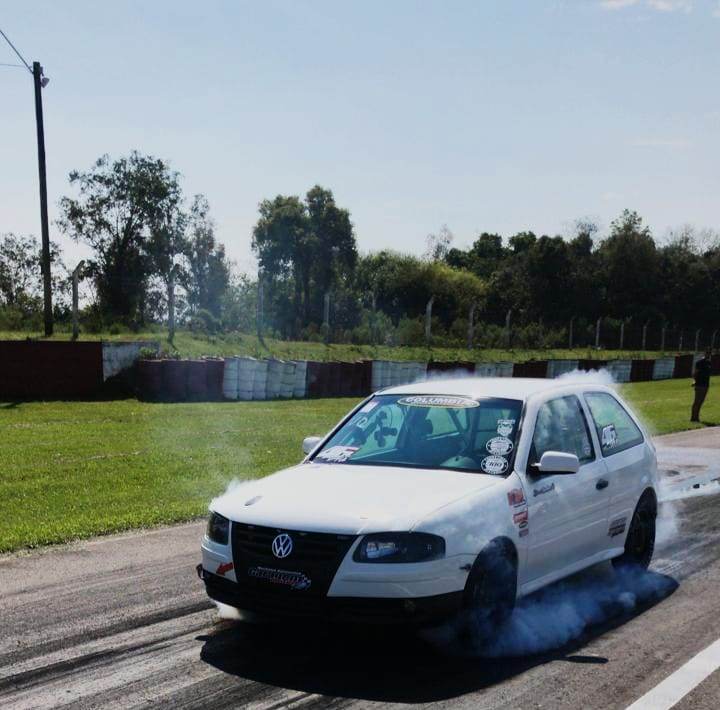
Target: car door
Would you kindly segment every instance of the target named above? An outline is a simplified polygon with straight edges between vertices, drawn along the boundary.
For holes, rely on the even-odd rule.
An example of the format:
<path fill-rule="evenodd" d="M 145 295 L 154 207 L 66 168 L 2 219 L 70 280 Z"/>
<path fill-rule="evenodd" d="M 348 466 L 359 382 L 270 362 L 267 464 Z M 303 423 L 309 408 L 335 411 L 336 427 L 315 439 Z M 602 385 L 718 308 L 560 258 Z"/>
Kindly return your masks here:
<path fill-rule="evenodd" d="M 624 546 L 625 535 L 634 511 L 635 506 L 643 487 L 643 478 L 648 474 L 651 463 L 647 458 L 648 450 L 644 443 L 643 433 L 619 401 L 610 393 L 601 391 L 589 392 L 583 394 L 600 446 L 600 452 L 607 469 L 609 504 L 609 514 L 608 527 L 605 537 L 605 545 L 608 550 Z"/>
<path fill-rule="evenodd" d="M 559 576 L 559 572 L 573 566 L 581 567 L 583 562 L 599 554 L 603 548 L 609 509 L 609 496 L 606 486 L 606 468 L 602 459 L 597 455 L 586 416 L 578 396 L 573 394 L 550 399 L 538 408 L 525 475 L 529 515 L 528 565 L 524 583 L 550 576 Z M 547 450 L 576 454 L 580 462 L 580 469 L 576 474 L 533 475 L 533 467 Z"/>

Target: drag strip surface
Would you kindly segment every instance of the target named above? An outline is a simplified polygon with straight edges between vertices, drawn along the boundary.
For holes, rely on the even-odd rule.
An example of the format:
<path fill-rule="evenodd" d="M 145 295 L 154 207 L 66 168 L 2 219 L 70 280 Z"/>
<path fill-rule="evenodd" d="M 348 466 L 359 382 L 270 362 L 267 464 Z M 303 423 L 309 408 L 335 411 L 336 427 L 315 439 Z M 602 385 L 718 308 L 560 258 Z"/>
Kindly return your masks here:
<path fill-rule="evenodd" d="M 31 553 L 0 557 L 0 708 L 88 707 L 313 707 L 382 706 L 407 703 L 437 707 L 510 708 L 628 708 L 720 638 L 717 601 L 720 584 L 720 489 L 713 480 L 720 457 L 720 428 L 665 437 L 658 441 L 667 498 L 661 509 L 660 541 L 651 573 L 642 579 L 618 579 L 604 566 L 522 601 L 509 627 L 493 647 L 469 650 L 454 645 L 449 630 L 419 636 L 238 623 L 219 620 L 195 574 L 202 522 L 99 539 Z M 688 690 L 676 707 L 717 708 L 718 672 Z"/>

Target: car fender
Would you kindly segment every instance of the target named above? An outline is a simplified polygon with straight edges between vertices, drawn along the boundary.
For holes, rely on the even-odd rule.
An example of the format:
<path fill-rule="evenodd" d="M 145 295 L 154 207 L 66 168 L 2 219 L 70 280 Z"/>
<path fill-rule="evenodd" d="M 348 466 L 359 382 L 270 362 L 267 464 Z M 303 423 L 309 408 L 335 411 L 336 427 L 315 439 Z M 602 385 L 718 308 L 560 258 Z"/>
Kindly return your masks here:
<path fill-rule="evenodd" d="M 446 541 L 446 556 L 471 555 L 475 558 L 494 539 L 505 538 L 511 542 L 517 551 L 518 565 L 523 565 L 526 556 L 528 535 L 530 530 L 527 501 L 520 478 L 515 472 L 496 485 L 469 495 L 445 506 L 424 517 L 414 526 L 413 530 L 441 535 Z"/>

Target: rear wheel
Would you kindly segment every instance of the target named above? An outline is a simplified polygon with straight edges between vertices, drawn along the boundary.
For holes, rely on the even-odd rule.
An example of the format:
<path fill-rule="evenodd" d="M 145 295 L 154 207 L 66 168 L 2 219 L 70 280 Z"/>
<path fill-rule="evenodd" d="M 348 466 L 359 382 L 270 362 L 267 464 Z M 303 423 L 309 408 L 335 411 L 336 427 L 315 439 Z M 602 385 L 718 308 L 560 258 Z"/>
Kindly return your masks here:
<path fill-rule="evenodd" d="M 657 509 L 655 501 L 651 495 L 645 493 L 639 502 L 633 515 L 626 540 L 623 554 L 613 560 L 613 565 L 618 569 L 636 568 L 647 569 L 653 556 L 655 542 Z"/>
<path fill-rule="evenodd" d="M 504 544 L 499 541 L 492 541 L 481 553 L 476 560 L 466 582 L 463 603 L 463 630 L 465 634 L 471 634 L 474 638 L 485 639 L 492 635 L 497 628 L 512 615 L 515 603 L 517 587 L 517 565 L 514 550 L 510 544 Z"/>

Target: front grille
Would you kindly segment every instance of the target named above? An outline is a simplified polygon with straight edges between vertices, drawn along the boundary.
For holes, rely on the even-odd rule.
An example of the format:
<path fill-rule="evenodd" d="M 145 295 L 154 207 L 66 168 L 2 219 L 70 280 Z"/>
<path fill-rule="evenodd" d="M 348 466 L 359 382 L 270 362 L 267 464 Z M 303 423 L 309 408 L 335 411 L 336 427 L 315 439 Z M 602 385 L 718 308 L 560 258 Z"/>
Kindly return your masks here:
<path fill-rule="evenodd" d="M 355 536 L 300 531 L 257 526 L 233 522 L 231 528 L 232 549 L 238 584 L 250 592 L 260 592 L 264 594 L 285 596 L 292 598 L 325 596 L 340 564 L 355 540 Z M 307 589 L 294 589 L 252 577 L 249 571 L 258 568 L 265 568 L 304 575 L 312 582 Z M 274 556 L 272 549 L 273 540 L 281 533 L 287 533 L 293 540 L 293 549 L 288 557 L 280 559 Z"/>

